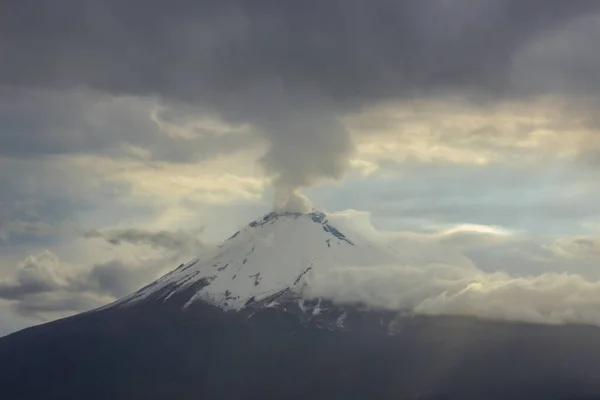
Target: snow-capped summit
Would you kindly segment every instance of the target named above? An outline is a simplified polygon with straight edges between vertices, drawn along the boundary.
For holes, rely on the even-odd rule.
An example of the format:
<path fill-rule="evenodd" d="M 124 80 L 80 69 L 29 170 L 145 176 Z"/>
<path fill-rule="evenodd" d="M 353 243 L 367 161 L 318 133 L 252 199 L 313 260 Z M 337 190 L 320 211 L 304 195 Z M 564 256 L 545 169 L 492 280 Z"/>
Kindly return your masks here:
<path fill-rule="evenodd" d="M 396 254 L 369 244 L 355 232 L 331 225 L 323 213 L 271 213 L 249 224 L 211 252 L 178 268 L 134 294 L 105 307 L 20 331 L 0 339 L 0 386 L 5 399 L 80 398 L 92 399 L 155 398 L 257 399 L 261 398 L 316 399 L 416 399 L 591 399 L 600 394 L 600 331 L 597 327 L 533 325 L 455 317 L 418 316 L 407 313 L 369 308 L 359 304 L 337 304 L 326 297 L 310 299 L 310 287 L 320 286 L 320 273 L 328 268 L 377 264 Z"/>
<path fill-rule="evenodd" d="M 121 305 L 131 305 L 147 299 L 158 300 L 164 302 L 177 301 L 185 308 L 199 299 L 226 310 L 239 310 L 262 301 L 272 302 L 283 295 L 302 298 L 314 274 L 332 268 L 348 265 L 371 265 L 389 262 L 395 256 L 391 251 L 372 245 L 355 232 L 349 231 L 342 232 L 331 224 L 323 212 L 314 211 L 309 213 L 289 212 L 272 212 L 250 223 L 213 250 L 200 257 L 180 266 L 151 284 L 118 302 Z"/>

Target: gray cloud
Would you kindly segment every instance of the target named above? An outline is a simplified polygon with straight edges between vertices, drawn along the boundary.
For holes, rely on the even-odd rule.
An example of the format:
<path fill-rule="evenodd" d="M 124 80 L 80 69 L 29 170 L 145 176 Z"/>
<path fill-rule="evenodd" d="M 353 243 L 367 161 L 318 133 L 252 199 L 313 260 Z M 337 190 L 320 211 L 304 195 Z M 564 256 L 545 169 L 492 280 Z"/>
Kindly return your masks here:
<path fill-rule="evenodd" d="M 35 157 L 16 157 L 4 158 L 0 155 L 0 232 L 0 247 L 3 252 L 13 252 L 25 245 L 38 245 L 46 249 L 77 234 L 78 216 L 84 214 L 89 215 L 98 209 L 99 205 L 117 207 L 120 199 L 131 196 L 131 189 L 128 182 L 107 180 L 91 168 L 78 168 L 55 159 L 39 155 Z M 127 211 L 128 217 L 137 216 L 141 213 L 147 213 L 151 205 L 140 204 L 135 209 Z M 113 213 L 103 219 L 102 223 L 112 224 L 124 218 L 122 214 Z"/>
<path fill-rule="evenodd" d="M 271 145 L 269 150 L 261 160 L 268 173 L 275 177 L 275 187 L 292 187 L 307 186 L 324 177 L 335 178 L 340 178 L 349 165 L 348 159 L 353 150 L 353 145 L 346 129 L 340 122 L 321 113 L 305 110 L 287 113 L 263 124 L 269 136 Z M 280 168 L 281 165 L 288 165 L 285 169 Z"/>
<path fill-rule="evenodd" d="M 59 271 L 59 259 L 52 253 L 47 251 L 37 255 L 28 256 L 11 279 L 0 281 L 0 298 L 13 300 L 41 293 L 53 292 L 69 285 Z"/>
<path fill-rule="evenodd" d="M 164 268 L 164 265 L 157 264 L 155 260 L 151 261 L 151 265 L 144 268 L 136 268 L 116 260 L 105 263 L 93 265 L 86 282 L 89 286 L 101 293 L 107 294 L 115 298 L 119 298 L 131 293 L 146 284 Z"/>
<path fill-rule="evenodd" d="M 367 222 L 366 226 L 357 225 L 361 232 L 380 244 L 391 245 L 397 252 L 400 262 L 395 265 L 380 265 L 364 268 L 347 265 L 316 272 L 306 295 L 329 298 L 344 304 L 362 302 L 369 306 L 429 314 L 456 314 L 513 320 L 553 323 L 585 323 L 600 324 L 597 306 L 600 302 L 600 274 L 598 270 L 598 236 L 543 238 L 481 230 L 469 226 L 430 233 L 402 232 L 380 232 Z M 166 254 L 148 257 L 138 261 L 113 260 L 94 264 L 89 268 L 65 264 L 54 254 L 48 251 L 28 257 L 11 276 L 0 282 L 0 299 L 11 301 L 18 315 L 42 318 L 87 310 L 128 294 L 151 281 L 180 262 L 191 258 L 182 249 L 189 249 L 189 242 L 197 244 L 197 235 L 165 232 L 152 233 L 141 230 L 111 230 L 100 233 L 92 231 L 89 236 L 101 238 L 112 244 L 148 245 L 168 250 Z M 349 221 L 334 215 L 337 224 L 343 227 Z"/>
<path fill-rule="evenodd" d="M 91 170 L 86 177 L 75 168 L 54 165 L 49 161 L 65 154 L 90 154 L 114 157 L 136 157 L 144 161 L 193 162 L 249 147 L 266 138 L 268 147 L 260 162 L 277 187 L 279 207 L 305 208 L 307 204 L 295 189 L 344 176 L 355 145 L 341 118 L 378 102 L 456 95 L 480 102 L 545 95 L 594 97 L 593 101 L 574 102 L 569 123 L 596 126 L 600 56 L 591 50 L 597 40 L 599 3 L 594 0 L 497 0 L 439 2 L 411 1 L 248 1 L 68 0 L 34 5 L 26 0 L 0 4 L 0 141 L 0 241 L 11 246 L 28 235 L 50 237 L 71 215 L 103 206 L 102 225 L 120 224 L 124 214 L 107 212 L 124 206 L 128 218 L 149 211 L 152 201 L 129 208 L 116 201 L 132 194 L 128 183 L 99 181 Z M 440 222 L 506 223 L 539 231 L 551 226 L 571 230 L 583 220 L 597 216 L 592 188 L 587 198 L 568 198 L 570 186 L 553 185 L 534 172 L 515 180 L 515 171 L 498 176 L 483 167 L 480 175 L 452 169 L 456 175 L 393 182 L 401 189 L 383 193 L 362 208 L 377 204 L 381 223 L 401 214 L 406 225 Z M 184 233 L 122 229 L 89 231 L 88 235 L 112 244 L 145 245 L 166 253 L 144 267 L 119 260 L 95 264 L 78 272 L 33 258 L 0 283 L 0 297 L 10 300 L 25 314 L 87 309 L 102 296 L 115 297 L 134 289 L 203 241 L 196 236 Z M 456 261 L 465 280 L 475 279 L 462 262 L 473 262 L 488 283 L 495 279 L 491 271 L 526 266 L 531 273 L 575 269 L 586 272 L 593 266 L 596 247 L 579 238 L 543 247 L 538 243 L 520 243 L 518 248 L 496 244 L 483 248 L 471 244 L 481 238 L 465 234 L 436 249 L 416 247 L 430 256 L 426 262 L 411 248 L 410 266 Z M 213 118 L 241 131 L 194 123 L 200 118 Z M 339 200 L 336 207 L 351 198 L 355 207 L 377 181 L 358 188 L 362 195 Z M 474 137 L 505 134 L 487 127 L 468 133 Z M 485 150 L 487 144 L 474 139 L 463 146 Z M 548 126 L 527 126 L 522 129 L 561 128 L 559 120 Z M 574 266 L 574 255 L 587 260 L 585 265 Z M 596 166 L 597 153 L 589 153 L 590 165 Z M 562 259 L 549 264 L 543 260 L 551 255 Z M 445 268 L 427 270 L 444 275 Z M 523 259 L 532 253 L 541 260 Z M 404 172 L 418 175 L 417 167 Z M 466 246 L 459 252 L 451 246 Z M 421 276 L 436 280 L 424 271 Z M 518 272 L 510 269 L 508 279 Z"/>
<path fill-rule="evenodd" d="M 510 74 L 514 86 L 517 90 L 526 92 L 542 88 L 558 93 L 571 92 L 598 95 L 600 88 L 598 79 L 600 75 L 600 57 L 597 53 L 589 50 L 595 47 L 600 39 L 600 15 L 594 14 L 577 19 L 563 29 L 538 37 L 524 44 L 513 56 Z"/>
<path fill-rule="evenodd" d="M 247 147 L 255 137 L 249 134 L 241 134 L 235 131 L 224 134 L 213 127 L 194 124 L 194 118 L 210 117 L 211 113 L 203 109 L 183 104 L 170 103 L 151 97 L 114 96 L 82 88 L 66 90 L 0 87 L 0 120 L 4 124 L 0 137 L 0 155 L 27 157 L 34 155 L 55 155 L 79 153 L 118 156 L 138 156 L 134 149 L 146 154 L 148 160 L 163 160 L 173 162 L 185 162 L 201 160 Z M 173 134 L 175 129 L 185 129 L 186 136 Z"/>
<path fill-rule="evenodd" d="M 343 114 L 379 100 L 412 97 L 447 92 L 497 97 L 520 93 L 513 85 L 536 75 L 537 55 L 519 57 L 515 68 L 512 59 L 522 47 L 542 38 L 552 29 L 560 29 L 577 17 L 599 11 L 596 1 L 533 0 L 433 2 L 411 1 L 393 2 L 329 1 L 277 2 L 255 1 L 160 2 L 83 0 L 62 2 L 31 8 L 24 1 L 3 5 L 0 20 L 0 61 L 3 66 L 0 83 L 18 88 L 31 87 L 70 88 L 81 84 L 112 93 L 152 96 L 185 101 L 222 115 L 228 121 L 250 123 L 265 135 L 272 147 L 262 160 L 277 188 L 286 191 L 326 178 L 339 178 L 346 167 L 353 147 L 348 133 L 336 119 Z M 562 77 L 561 88 L 540 79 L 528 87 L 525 95 L 582 86 L 570 69 Z M 53 143 L 42 142 L 38 145 L 53 147 Z"/>
<path fill-rule="evenodd" d="M 245 99 L 256 90 L 269 95 L 271 107 L 294 91 L 297 98 L 315 99 L 311 92 L 322 93 L 332 101 L 390 95 L 396 96 L 403 90 L 469 85 L 490 88 L 505 79 L 512 52 L 527 39 L 548 29 L 561 25 L 575 17 L 597 11 L 599 6 L 593 1 L 572 2 L 531 0 L 526 2 L 485 0 L 476 3 L 466 0 L 451 3 L 334 1 L 274 2 L 259 1 L 197 2 L 182 0 L 168 4 L 155 0 L 126 2 L 89 0 L 71 1 L 31 9 L 27 2 L 4 4 L 1 20 L 5 84 L 67 86 L 81 83 L 118 92 L 171 94 L 179 98 L 200 99 L 221 105 L 239 95 Z M 261 105 L 247 104 L 254 112 Z"/>
<path fill-rule="evenodd" d="M 600 261 L 600 238 L 592 236 L 578 236 L 580 237 L 575 237 L 557 240 L 549 249 L 555 254 L 560 257 L 571 259 L 582 257 L 585 258 L 590 258 L 596 262 Z"/>
<path fill-rule="evenodd" d="M 191 253 L 201 249 L 205 248 L 206 244 L 203 239 L 198 235 L 202 232 L 172 231 L 150 231 L 141 229 L 128 228 L 124 229 L 111 229 L 102 231 L 98 230 L 89 230 L 83 233 L 86 238 L 101 238 L 113 245 L 119 245 L 123 243 L 128 243 L 136 245 L 142 244 L 151 246 L 152 248 Z"/>
<path fill-rule="evenodd" d="M 503 320 L 514 320 L 541 323 L 578 323 L 600 325 L 600 282 L 585 279 L 581 275 L 561 273 L 547 273 L 542 275 L 521 277 L 503 273 L 486 273 L 474 267 L 445 264 L 423 265 L 393 265 L 374 268 L 356 268 L 345 266 L 315 275 L 308 294 L 317 297 L 328 297 L 340 303 L 362 303 L 373 307 L 407 311 L 419 314 L 442 315 L 464 315 Z"/>
<path fill-rule="evenodd" d="M 55 231 L 52 226 L 44 222 L 40 221 L 12 220 L 4 220 L 0 218 L 0 242 L 8 242 L 9 238 L 13 236 L 36 236 L 38 237 L 50 235 Z"/>
<path fill-rule="evenodd" d="M 84 233 L 87 238 L 100 238 L 113 245 L 129 244 L 136 246 L 146 245 L 160 252 L 156 254 L 149 254 L 141 260 L 127 260 L 115 259 L 104 262 L 96 263 L 89 267 L 65 263 L 55 254 L 48 250 L 27 256 L 8 277 L 0 281 L 0 299 L 12 302 L 15 310 L 19 315 L 30 317 L 42 317 L 56 313 L 67 313 L 85 311 L 135 291 L 178 263 L 189 260 L 207 245 L 197 231 L 192 232 L 148 231 L 137 229 L 114 229 L 112 230 L 91 230 Z"/>
<path fill-rule="evenodd" d="M 328 298 L 342 304 L 363 304 L 376 308 L 435 315 L 465 315 L 486 318 L 544 323 L 579 323 L 600 325 L 600 276 L 598 269 L 598 253 L 590 257 L 589 247 L 598 243 L 598 237 L 587 237 L 584 242 L 579 237 L 565 237 L 549 241 L 545 238 L 479 231 L 467 228 L 420 234 L 412 232 L 397 232 L 385 235 L 369 226 L 361 226 L 363 231 L 370 232 L 375 240 L 389 243 L 397 252 L 399 259 L 396 264 L 371 266 L 340 265 L 317 271 L 311 277 L 311 284 L 305 288 L 307 296 Z M 572 250 L 571 243 L 583 244 L 585 251 L 564 253 L 556 250 L 566 248 Z"/>
<path fill-rule="evenodd" d="M 148 282 L 153 280 L 168 267 L 172 267 L 175 262 L 172 257 L 155 257 L 139 262 L 125 262 L 118 260 L 95 264 L 91 267 L 69 265 L 63 262 L 52 252 L 46 251 L 40 254 L 28 256 L 12 275 L 0 281 L 0 299 L 10 301 L 16 313 L 22 316 L 44 318 L 53 315 L 57 316 L 75 312 L 85 311 L 105 304 L 111 300 L 135 291 Z"/>
<path fill-rule="evenodd" d="M 63 316 L 92 309 L 102 305 L 103 301 L 87 293 L 57 292 L 41 295 L 40 294 L 24 297 L 14 304 L 13 310 L 20 316 L 39 319 L 43 321 L 48 320 L 48 316 Z"/>

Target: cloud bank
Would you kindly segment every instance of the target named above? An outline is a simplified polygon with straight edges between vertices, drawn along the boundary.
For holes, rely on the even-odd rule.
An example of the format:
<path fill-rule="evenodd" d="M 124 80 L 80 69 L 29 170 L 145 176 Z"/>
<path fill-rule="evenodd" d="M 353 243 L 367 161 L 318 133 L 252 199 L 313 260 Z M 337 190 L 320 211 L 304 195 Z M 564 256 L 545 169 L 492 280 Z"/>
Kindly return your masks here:
<path fill-rule="evenodd" d="M 330 215 L 332 220 L 345 233 L 354 232 L 366 237 L 376 245 L 389 247 L 395 252 L 398 260 L 397 264 L 364 266 L 340 265 L 328 270 L 314 272 L 305 293 L 309 297 L 330 299 L 339 304 L 362 304 L 372 308 L 428 315 L 459 315 L 513 321 L 556 324 L 572 323 L 600 325 L 600 275 L 597 270 L 600 255 L 598 251 L 599 235 L 545 238 L 516 233 L 500 227 L 466 224 L 438 228 L 428 233 L 409 231 L 383 231 L 373 226 L 370 213 L 348 210 Z M 201 232 L 167 231 L 149 231 L 141 229 L 88 230 L 85 235 L 88 240 L 104 243 L 115 249 L 123 247 L 126 254 L 139 250 L 147 256 L 131 259 L 116 257 L 90 266 L 67 264 L 50 251 L 28 256 L 10 276 L 0 281 L 0 298 L 11 302 L 16 312 L 22 316 L 44 318 L 88 310 L 129 294 L 190 258 L 214 247 L 203 239 Z"/>
<path fill-rule="evenodd" d="M 315 275 L 307 293 L 313 297 L 327 298 L 341 304 L 362 304 L 375 308 L 429 315 L 459 315 L 501 320 L 556 324 L 574 323 L 600 326 L 600 281 L 591 281 L 579 275 L 564 273 L 549 273 L 533 276 L 513 276 L 503 272 L 487 273 L 475 268 L 441 264 L 423 265 L 387 265 L 368 268 L 362 267 L 342 266 L 322 274 Z"/>
<path fill-rule="evenodd" d="M 492 227 L 480 226 L 460 226 L 428 234 L 404 232 L 385 233 L 373 228 L 367 214 L 347 212 L 334 216 L 340 224 L 356 229 L 381 245 L 389 245 L 397 254 L 399 262 L 391 265 L 363 266 L 340 265 L 328 270 L 314 272 L 304 294 L 316 298 L 326 298 L 340 304 L 362 304 L 373 308 L 429 315 L 457 315 L 504 320 L 555 324 L 576 323 L 600 326 L 600 277 L 596 271 L 600 258 L 595 247 L 599 238 L 560 238 L 546 243 L 540 238 L 535 239 Z M 482 253 L 500 263 L 489 268 Z M 542 263 L 545 272 L 535 272 L 535 263 Z M 503 260 L 497 256 L 497 252 L 505 254 L 505 262 L 515 265 L 502 265 Z"/>
<path fill-rule="evenodd" d="M 250 124 L 270 145 L 260 161 L 277 189 L 288 193 L 326 179 L 339 179 L 349 167 L 354 148 L 352 138 L 340 118 L 363 107 L 384 101 L 435 96 L 445 93 L 490 100 L 553 93 L 565 94 L 586 93 L 595 88 L 582 82 L 582 70 L 587 83 L 597 81 L 598 56 L 578 50 L 581 37 L 592 40 L 598 31 L 592 14 L 600 9 L 596 1 L 567 2 L 556 0 L 464 1 L 429 3 L 415 0 L 398 2 L 324 1 L 283 2 L 211 1 L 203 2 L 117 1 L 83 0 L 48 4 L 31 11 L 26 2 L 14 2 L 2 6 L 0 21 L 0 60 L 4 66 L 0 84 L 20 93 L 24 88 L 64 89 L 84 86 L 116 96 L 148 96 L 191 105 L 219 115 L 229 122 Z M 11 147 L 44 146 L 57 152 L 60 141 L 37 141 L 10 135 Z M 88 136 L 79 142 L 66 141 L 62 146 L 106 145 L 107 136 Z M 52 137 L 71 135 L 73 131 L 57 131 Z M 64 119 L 64 111 L 50 114 Z M 178 158 L 188 153 L 182 146 Z M 569 59 L 568 64 L 553 61 Z"/>

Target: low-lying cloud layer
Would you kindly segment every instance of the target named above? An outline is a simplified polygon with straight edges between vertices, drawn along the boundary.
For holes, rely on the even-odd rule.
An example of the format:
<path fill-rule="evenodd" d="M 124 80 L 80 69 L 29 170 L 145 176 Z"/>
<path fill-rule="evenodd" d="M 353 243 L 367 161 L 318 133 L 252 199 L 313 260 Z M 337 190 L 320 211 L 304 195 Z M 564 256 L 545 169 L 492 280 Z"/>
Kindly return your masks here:
<path fill-rule="evenodd" d="M 327 298 L 342 304 L 363 304 L 374 308 L 431 315 L 461 315 L 505 320 L 555 324 L 570 323 L 600 325 L 600 276 L 597 266 L 600 261 L 600 235 L 565 237 L 537 237 L 514 232 L 498 227 L 479 225 L 462 225 L 440 228 L 429 233 L 405 231 L 382 231 L 374 227 L 369 213 L 349 211 L 332 214 L 331 218 L 344 232 L 355 231 L 381 246 L 390 246 L 397 254 L 398 264 L 363 267 L 341 265 L 329 270 L 315 271 L 306 292 L 307 296 Z M 11 301 L 16 312 L 22 316 L 45 318 L 91 309 L 131 293 L 186 260 L 214 246 L 206 243 L 200 232 L 168 231 L 148 231 L 140 229 L 87 230 L 85 237 L 92 241 L 99 239 L 113 248 L 124 246 L 127 253 L 141 250 L 147 256 L 128 260 L 122 257 L 96 263 L 91 266 L 76 266 L 63 261 L 50 251 L 28 256 L 10 277 L 0 281 L 0 298 Z"/>
<path fill-rule="evenodd" d="M 600 257 L 595 247 L 600 238 L 564 238 L 548 242 L 484 226 L 465 226 L 429 234 L 418 234 L 407 232 L 395 232 L 387 237 L 373 228 L 363 217 L 360 228 L 379 242 L 391 244 L 398 254 L 399 264 L 362 267 L 342 265 L 327 271 L 315 271 L 306 292 L 309 296 L 327 298 L 342 304 L 362 304 L 375 308 L 431 315 L 462 315 L 494 319 L 556 324 L 573 323 L 600 325 L 600 279 L 596 270 Z M 494 251 L 507 253 L 506 261 L 516 264 L 489 268 L 481 253 L 494 257 Z M 534 273 L 536 262 L 544 264 L 545 273 Z"/>
<path fill-rule="evenodd" d="M 502 320 L 557 324 L 570 323 L 588 324 L 600 326 L 600 281 L 590 281 L 579 275 L 563 273 L 550 273 L 534 276 L 513 276 L 503 272 L 487 273 L 475 268 L 452 265 L 433 264 L 429 265 L 394 265 L 365 268 L 343 266 L 323 274 L 316 274 L 308 292 L 310 296 L 327 298 L 342 304 L 363 304 L 375 308 L 431 315 L 459 315 Z"/>

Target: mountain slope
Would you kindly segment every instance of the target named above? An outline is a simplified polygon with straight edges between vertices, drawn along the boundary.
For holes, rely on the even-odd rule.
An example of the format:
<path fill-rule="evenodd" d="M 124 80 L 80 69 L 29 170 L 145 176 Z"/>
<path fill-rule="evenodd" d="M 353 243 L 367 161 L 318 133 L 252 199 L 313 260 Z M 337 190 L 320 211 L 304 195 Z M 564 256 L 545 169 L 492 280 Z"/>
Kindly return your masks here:
<path fill-rule="evenodd" d="M 376 265 L 393 261 L 396 257 L 392 251 L 374 246 L 355 233 L 347 236 L 331 225 L 323 213 L 317 211 L 308 214 L 294 213 L 270 213 L 237 232 L 217 248 L 201 257 L 183 265 L 144 288 L 120 301 L 119 306 L 131 305 L 149 298 L 169 302 L 175 299 L 182 300 L 177 294 L 188 292 L 183 308 L 189 306 L 192 302 L 201 300 L 227 310 L 239 310 L 253 303 L 285 293 L 296 293 L 300 299 L 304 287 L 310 284 L 311 277 L 314 272 L 347 265 Z"/>
<path fill-rule="evenodd" d="M 8 399 L 343 399 L 486 399 L 568 400 L 600 398 L 600 329 L 582 326 L 550 326 L 487 321 L 470 318 L 409 316 L 351 306 L 335 305 L 325 299 L 305 299 L 305 291 L 313 272 L 348 265 L 368 265 L 394 260 L 394 253 L 371 245 L 353 233 L 337 231 L 321 212 L 308 214 L 269 214 L 238 232 L 211 253 L 182 266 L 135 293 L 100 309 L 34 327 L 0 338 L 0 397 Z"/>

